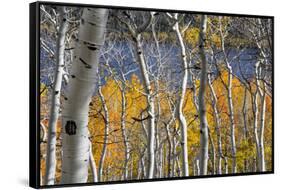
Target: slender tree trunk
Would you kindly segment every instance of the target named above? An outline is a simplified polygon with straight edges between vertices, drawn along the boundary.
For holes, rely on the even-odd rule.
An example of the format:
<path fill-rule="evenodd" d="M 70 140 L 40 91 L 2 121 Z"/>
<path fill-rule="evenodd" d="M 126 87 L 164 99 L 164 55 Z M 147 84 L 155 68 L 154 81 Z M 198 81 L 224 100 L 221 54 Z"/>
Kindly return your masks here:
<path fill-rule="evenodd" d="M 221 130 L 220 132 L 221 125 L 221 121 L 218 110 L 217 103 L 217 97 L 215 91 L 211 82 L 211 77 L 209 74 L 208 81 L 208 82 L 212 97 L 212 105 L 214 110 L 215 122 L 215 128 L 217 136 L 217 149 L 218 153 L 217 168 L 217 174 L 222 174 L 222 158 L 223 156 L 222 151 L 222 147 Z"/>
<path fill-rule="evenodd" d="M 185 47 L 182 35 L 181 34 L 178 21 L 177 21 L 173 27 L 174 31 L 175 30 L 178 41 L 179 41 L 182 59 L 182 65 L 183 77 L 180 90 L 178 101 L 177 114 L 177 118 L 180 124 L 181 132 L 181 136 L 182 158 L 182 162 L 183 176 L 189 176 L 188 157 L 187 135 L 187 123 L 185 117 L 183 113 L 183 106 L 186 92 L 188 76 L 188 65 Z M 176 21 L 178 19 L 177 15 L 176 13 L 175 17 Z"/>
<path fill-rule="evenodd" d="M 207 175 L 208 157 L 208 126 L 206 114 L 206 110 L 205 97 L 207 82 L 207 64 L 205 48 L 207 23 L 207 17 L 206 15 L 202 15 L 201 22 L 201 27 L 199 39 L 199 51 L 201 59 L 201 71 L 200 86 L 198 98 L 199 100 L 199 109 L 200 129 L 200 175 Z"/>
<path fill-rule="evenodd" d="M 247 87 L 245 87 L 244 90 L 244 97 L 242 111 L 243 116 L 244 132 L 243 136 L 244 140 L 244 141 L 248 141 L 248 132 L 247 117 Z M 248 172 L 248 160 L 246 157 L 244 160 L 244 172 Z"/>
<path fill-rule="evenodd" d="M 141 158 L 141 164 L 143 177 L 141 178 L 143 179 L 147 176 L 146 172 L 145 163 L 145 155 L 143 154 Z"/>
<path fill-rule="evenodd" d="M 121 127 L 123 140 L 124 146 L 124 157 L 125 155 L 124 162 L 124 167 L 123 176 L 124 180 L 127 180 L 128 176 L 128 170 L 129 152 L 129 146 L 128 139 L 126 131 L 126 99 L 125 90 L 125 86 L 126 85 L 122 84 L 121 95 L 122 96 L 121 105 L 122 109 L 121 114 Z"/>
<path fill-rule="evenodd" d="M 148 107 L 147 109 L 149 118 L 148 121 L 149 125 L 148 132 L 148 169 L 147 178 L 152 179 L 154 175 L 155 157 L 155 147 L 154 149 L 155 143 L 155 107 L 154 103 L 155 99 L 152 92 L 150 79 L 149 78 L 149 73 L 144 55 L 141 40 L 141 36 L 142 35 L 138 34 L 135 39 L 136 44 L 137 48 L 137 58 L 140 65 L 142 77 L 144 81 L 145 90 L 146 94 L 146 99 Z"/>
<path fill-rule="evenodd" d="M 102 106 L 104 113 L 104 121 L 105 125 L 104 132 L 104 139 L 102 151 L 101 156 L 99 162 L 98 181 L 100 181 L 101 183 L 103 176 L 103 168 L 104 162 L 106 155 L 107 151 L 107 147 L 109 131 L 109 114 L 105 99 L 101 89 L 101 88 L 100 84 L 98 88 L 98 92 L 102 105 Z"/>
<path fill-rule="evenodd" d="M 162 178 L 162 173 L 163 159 L 163 144 L 161 144 L 159 152 L 159 160 L 158 173 L 158 177 L 161 178 Z"/>
<path fill-rule="evenodd" d="M 62 80 L 63 76 L 64 60 L 65 38 L 67 29 L 67 25 L 65 9 L 63 6 L 59 10 L 59 29 L 57 37 L 56 48 L 56 68 L 54 84 L 53 92 L 52 93 L 50 113 L 50 118 L 48 128 L 48 136 L 47 145 L 46 160 L 45 181 L 45 185 L 54 185 L 55 181 L 56 165 L 56 127 L 59 115 L 60 103 L 60 99 Z"/>
<path fill-rule="evenodd" d="M 200 165 L 198 156 L 197 155 L 194 159 L 194 176 L 199 176 L 200 174 Z"/>
<path fill-rule="evenodd" d="M 43 129 L 41 130 L 40 131 L 40 133 L 41 143 L 42 141 L 45 142 L 47 141 L 47 131 L 46 127 L 42 121 L 40 123 L 40 129 Z"/>
<path fill-rule="evenodd" d="M 98 9 L 85 8 L 82 15 L 81 22 L 78 35 L 77 50 L 76 56 L 73 63 L 71 73 L 71 77 L 69 81 L 68 88 L 65 97 L 62 113 L 62 171 L 61 184 L 82 183 L 86 183 L 88 176 L 88 170 L 90 147 L 88 137 L 88 117 L 89 105 L 98 81 L 97 73 L 98 67 L 100 49 L 104 42 L 104 37 L 108 13 L 107 9 L 103 9 L 97 8 Z"/>
<path fill-rule="evenodd" d="M 90 141 L 90 159 L 89 157 L 90 161 L 90 168 L 92 173 L 93 181 L 94 182 L 98 182 L 97 168 L 96 165 L 92 151 L 92 145 Z"/>
<path fill-rule="evenodd" d="M 232 160 L 232 173 L 236 173 L 237 172 L 236 155 L 236 149 L 235 132 L 234 114 L 234 112 L 232 98 L 232 68 L 231 70 L 228 77 L 228 93 L 227 91 L 228 96 L 228 100 L 229 110 L 231 126 L 231 142 Z"/>
<path fill-rule="evenodd" d="M 259 160 L 259 171 L 263 172 L 266 171 L 265 164 L 264 146 L 264 132 L 265 120 L 266 102 L 266 97 L 265 88 L 262 96 L 261 99 L 261 109 L 260 122 L 260 126 L 259 143 L 260 141 L 259 148 L 260 149 L 259 152 L 260 153 Z"/>
<path fill-rule="evenodd" d="M 171 172 L 172 177 L 175 177 L 175 169 L 176 168 L 175 164 L 176 166 L 175 161 L 177 156 L 176 153 L 176 146 L 177 148 L 176 142 L 176 138 L 174 135 L 172 138 L 172 158 L 173 156 L 172 163 L 172 169 L 171 170 L 172 174 Z"/>
<path fill-rule="evenodd" d="M 108 63 L 107 62 L 107 66 L 109 67 L 110 72 L 113 76 L 113 78 L 119 88 L 121 95 L 121 117 L 120 119 L 122 135 L 124 147 L 124 163 L 123 176 L 123 180 L 127 180 L 128 178 L 128 163 L 130 155 L 129 145 L 127 133 L 126 128 L 126 106 L 127 102 L 126 95 L 126 78 L 123 72 L 121 72 L 122 83 L 121 84 L 119 83 L 117 78 L 114 76 L 113 72 L 110 67 Z"/>
<path fill-rule="evenodd" d="M 232 97 L 232 90 L 233 72 L 232 67 L 228 60 L 227 54 L 225 48 L 225 43 L 224 41 L 225 37 L 222 30 L 221 16 L 220 18 L 220 29 L 221 45 L 224 58 L 224 62 L 225 62 L 228 73 L 228 79 L 226 87 L 227 93 L 228 106 L 230 123 L 230 131 L 231 147 L 232 165 L 232 173 L 237 173 L 236 152 L 235 130 L 234 111 Z"/>
<path fill-rule="evenodd" d="M 265 118 L 266 102 L 266 83 L 262 80 L 264 80 L 264 74 L 262 73 L 262 69 L 260 66 L 260 62 L 262 62 L 265 66 L 265 67 L 269 65 L 270 53 L 268 56 L 264 48 L 262 43 L 263 42 L 259 39 L 264 38 L 264 30 L 267 30 L 267 37 L 269 36 L 268 34 L 268 30 L 264 28 L 261 19 L 257 19 L 257 21 L 256 25 L 258 28 L 254 31 L 249 31 L 252 33 L 258 49 L 262 58 L 261 60 L 257 62 L 256 67 L 256 86 L 258 93 L 260 97 L 261 110 L 260 117 L 260 125 L 258 137 L 258 147 L 257 154 L 258 152 L 257 163 L 258 167 L 257 168 L 258 171 L 262 172 L 266 170 L 265 166 L 264 143 L 264 122 Z M 271 50 L 271 43 L 270 38 L 268 41 L 270 48 L 267 49 Z M 264 85 L 261 87 L 260 81 Z"/>
<path fill-rule="evenodd" d="M 160 163 L 159 156 L 160 149 L 159 144 L 160 144 L 159 137 L 159 129 L 156 122 L 155 127 L 155 177 L 159 177 L 159 165 Z M 157 120 L 156 118 L 155 122 Z"/>
<path fill-rule="evenodd" d="M 213 170 L 212 168 L 212 174 L 215 175 L 216 173 L 216 154 L 214 142 L 211 135 L 211 133 L 209 130 L 208 134 L 211 147 L 211 153 L 212 157 L 211 155 L 212 161 L 211 159 L 212 165 Z"/>
<path fill-rule="evenodd" d="M 247 117 L 247 87 L 245 87 L 244 90 L 244 97 L 242 110 L 243 116 L 244 132 L 244 140 L 247 140 L 248 138 L 248 132 Z"/>
<path fill-rule="evenodd" d="M 172 177 L 171 174 L 172 174 L 171 171 L 172 167 L 171 169 L 171 163 L 172 151 L 172 147 L 171 136 L 169 127 L 173 120 L 173 116 L 172 119 L 171 118 L 167 124 L 165 124 L 165 126 L 166 136 L 168 144 L 168 162 L 167 160 L 168 164 L 168 177 Z"/>
<path fill-rule="evenodd" d="M 225 171 L 224 169 L 224 174 L 228 174 L 228 158 L 226 157 L 224 157 L 224 163 L 225 169 L 224 167 Z"/>
<path fill-rule="evenodd" d="M 264 125 L 266 105 L 266 101 L 265 96 L 266 96 L 265 91 L 265 84 L 263 84 L 263 90 L 261 89 L 260 80 L 261 76 L 259 75 L 261 74 L 259 70 L 260 68 L 260 62 L 258 61 L 255 66 L 256 68 L 256 91 L 254 97 L 255 102 L 254 103 L 255 114 L 254 117 L 254 132 L 256 145 L 257 151 L 257 169 L 260 173 L 261 172 L 265 171 L 265 167 L 264 148 L 264 138 L 263 140 L 264 134 Z M 258 96 L 260 96 L 261 111 L 260 114 L 260 126 L 258 130 Z"/>
<path fill-rule="evenodd" d="M 182 173 L 180 163 L 178 156 L 177 155 L 175 162 L 176 160 L 176 169 L 177 167 L 176 172 L 178 177 L 182 176 Z"/>
<path fill-rule="evenodd" d="M 155 85 L 155 95 L 157 111 L 157 115 L 155 118 L 155 137 L 156 141 L 155 146 L 155 172 L 156 176 L 161 177 L 161 167 L 162 162 L 161 157 L 162 159 L 162 153 L 161 155 L 162 150 L 161 147 L 159 147 L 161 139 L 160 130 L 159 131 L 160 123 L 161 109 L 159 93 L 159 79 L 156 79 L 154 83 Z M 161 56 L 160 51 L 159 40 L 157 39 L 157 35 L 155 29 L 155 20 L 152 21 L 151 28 L 153 37 L 156 47 L 156 56 L 157 60 L 156 63 L 158 70 L 161 66 Z M 156 75 L 160 74 L 159 73 L 159 69 L 157 73 Z M 152 15 L 155 13 L 151 13 Z"/>
<path fill-rule="evenodd" d="M 254 119 L 253 128 L 254 135 L 256 150 L 256 160 L 260 160 L 259 159 L 260 154 L 259 149 L 260 151 L 259 147 L 259 143 L 258 126 L 258 111 L 259 113 L 258 106 L 258 95 L 257 91 L 256 91 L 253 96 L 252 99 L 253 115 L 253 121 Z M 259 162 L 255 162 L 255 164 L 259 164 Z M 257 168 L 259 169 L 259 165 Z"/>

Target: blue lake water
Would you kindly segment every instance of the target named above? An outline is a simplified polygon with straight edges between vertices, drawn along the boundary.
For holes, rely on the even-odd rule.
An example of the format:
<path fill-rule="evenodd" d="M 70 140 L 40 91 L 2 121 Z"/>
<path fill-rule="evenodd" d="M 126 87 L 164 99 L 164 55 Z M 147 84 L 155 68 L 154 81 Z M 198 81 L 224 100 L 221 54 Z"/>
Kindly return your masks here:
<path fill-rule="evenodd" d="M 155 43 L 144 43 L 143 45 L 145 57 L 148 64 L 149 72 L 150 70 L 152 81 L 154 76 L 159 77 L 160 72 L 162 74 L 160 78 L 174 81 L 174 86 L 177 87 L 180 83 L 182 76 L 182 71 L 180 50 L 177 44 L 169 43 L 159 43 L 159 52 L 156 51 Z M 121 41 L 113 43 L 109 42 L 105 43 L 102 52 L 107 52 L 100 58 L 100 62 L 102 73 L 102 84 L 106 83 L 105 82 L 104 78 L 109 75 L 108 71 L 103 67 L 106 58 L 117 76 L 121 74 L 119 72 L 128 73 L 125 78 L 129 81 L 133 74 L 138 76 L 141 80 L 140 70 L 134 55 L 134 46 L 133 42 L 126 42 Z M 228 49 L 228 60 L 231 60 L 231 66 L 232 66 L 234 75 L 242 79 L 241 71 L 248 79 L 254 76 L 254 65 L 256 62 L 258 55 L 258 49 L 245 49 L 241 54 L 241 50 L 233 49 Z M 50 84 L 52 78 L 55 70 L 55 58 L 51 58 L 48 53 L 41 47 L 40 56 L 40 64 L 41 74 L 40 81 L 45 84 Z M 48 46 L 55 52 L 55 42 L 49 36 L 43 36 Z M 193 65 L 200 62 L 199 55 L 194 54 L 191 61 L 191 65 Z M 208 61 L 211 70 L 215 72 L 214 61 L 209 55 Z M 217 62 L 223 61 L 223 53 L 217 53 L 216 56 Z M 157 64 L 160 58 L 161 65 Z M 234 57 L 238 57 L 235 60 Z"/>

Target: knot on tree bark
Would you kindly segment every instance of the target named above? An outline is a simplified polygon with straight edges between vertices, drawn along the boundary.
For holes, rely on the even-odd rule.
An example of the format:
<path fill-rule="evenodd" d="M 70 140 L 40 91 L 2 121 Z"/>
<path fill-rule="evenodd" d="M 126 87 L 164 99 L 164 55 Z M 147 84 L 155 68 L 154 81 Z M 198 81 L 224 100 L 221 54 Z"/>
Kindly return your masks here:
<path fill-rule="evenodd" d="M 65 126 L 65 130 L 66 134 L 71 135 L 75 135 L 76 133 L 77 126 L 76 125 L 75 121 L 70 120 L 68 121 L 67 122 Z"/>

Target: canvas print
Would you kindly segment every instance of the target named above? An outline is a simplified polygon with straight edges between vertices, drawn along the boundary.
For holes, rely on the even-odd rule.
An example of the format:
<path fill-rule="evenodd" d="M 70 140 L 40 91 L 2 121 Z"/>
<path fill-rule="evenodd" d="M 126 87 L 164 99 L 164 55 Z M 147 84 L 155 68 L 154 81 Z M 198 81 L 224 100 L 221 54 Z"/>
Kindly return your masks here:
<path fill-rule="evenodd" d="M 40 21 L 40 67 L 40 186 L 92 183 L 101 183 L 190 178 L 206 176 L 219 176 L 273 173 L 273 18 L 265 16 L 233 15 L 214 13 L 184 12 L 185 11 L 92 6 L 84 6 L 72 4 L 64 4 L 40 3 L 39 9 Z"/>

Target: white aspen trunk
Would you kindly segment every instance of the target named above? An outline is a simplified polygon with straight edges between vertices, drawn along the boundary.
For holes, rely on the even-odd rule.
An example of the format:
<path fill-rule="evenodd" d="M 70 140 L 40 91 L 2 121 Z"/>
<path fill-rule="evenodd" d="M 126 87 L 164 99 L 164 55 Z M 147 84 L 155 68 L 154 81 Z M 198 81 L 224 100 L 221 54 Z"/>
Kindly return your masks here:
<path fill-rule="evenodd" d="M 215 120 L 215 128 L 217 136 L 217 149 L 218 153 L 217 168 L 217 174 L 222 174 L 222 156 L 223 158 L 222 150 L 221 133 L 220 129 L 221 127 L 221 122 L 218 110 L 217 103 L 217 97 L 215 91 L 211 82 L 211 79 L 209 74 L 208 81 L 208 82 L 212 97 L 212 105 L 214 110 Z"/>
<path fill-rule="evenodd" d="M 171 165 L 172 149 L 172 147 L 171 136 L 169 127 L 173 120 L 173 116 L 171 120 L 170 118 L 170 121 L 166 124 L 165 125 L 165 129 L 167 137 L 168 147 L 168 162 L 167 160 L 168 164 L 168 175 L 166 176 L 171 177 L 172 177 L 171 174 L 172 174 L 171 171 L 172 170 Z"/>
<path fill-rule="evenodd" d="M 225 169 L 224 174 L 228 174 L 228 158 L 226 157 L 224 157 L 224 164 L 225 168 L 223 169 Z"/>
<path fill-rule="evenodd" d="M 100 49 L 104 42 L 104 37 L 107 20 L 108 11 L 105 9 L 98 9 L 84 8 L 79 29 L 77 46 L 74 61 L 71 71 L 71 76 L 66 94 L 62 112 L 62 171 L 61 184 L 82 183 L 87 183 L 90 147 L 88 137 L 88 117 L 89 105 L 98 81 L 97 73 L 98 67 Z"/>
<path fill-rule="evenodd" d="M 259 160 L 259 171 L 263 172 L 266 171 L 265 164 L 264 146 L 264 132 L 265 120 L 266 102 L 266 97 L 265 88 L 264 86 L 264 91 L 262 96 L 261 99 L 261 109 L 260 122 L 260 126 L 259 143 L 260 141 L 259 148 L 260 149 L 259 152 L 260 153 Z"/>
<path fill-rule="evenodd" d="M 176 169 L 177 167 L 176 172 L 178 177 L 181 177 L 182 175 L 180 162 L 178 156 L 176 158 Z"/>
<path fill-rule="evenodd" d="M 184 115 L 182 111 L 186 92 L 188 76 L 188 65 L 185 47 L 182 35 L 181 34 L 178 21 L 177 21 L 173 27 L 174 31 L 175 30 L 178 41 L 179 41 L 182 59 L 182 63 L 183 77 L 182 81 L 178 100 L 177 111 L 177 118 L 179 121 L 181 130 L 181 134 L 182 160 L 181 159 L 182 163 L 183 176 L 189 176 L 188 157 L 187 136 L 187 123 Z M 176 14 L 175 13 L 175 17 L 176 21 L 178 19 L 178 15 Z"/>
<path fill-rule="evenodd" d="M 175 167 L 176 164 L 175 163 L 177 155 L 176 154 L 176 148 L 177 144 L 176 146 L 176 140 L 175 136 L 173 136 L 172 145 L 172 158 L 173 156 L 172 162 L 172 166 L 171 173 L 172 171 L 171 176 L 174 177 L 175 177 L 175 169 L 176 165 Z"/>
<path fill-rule="evenodd" d="M 232 160 L 232 173 L 237 173 L 236 155 L 236 149 L 235 132 L 234 114 L 234 112 L 232 98 L 232 68 L 231 68 L 229 73 L 228 80 L 228 101 L 230 117 L 231 127 L 231 142 Z"/>
<path fill-rule="evenodd" d="M 158 123 L 156 117 L 155 119 L 156 122 L 155 127 L 155 158 L 154 156 L 155 160 L 155 168 L 154 177 L 159 177 L 159 163 L 160 165 L 159 154 L 160 149 L 159 144 L 159 130 L 157 124 Z"/>
<path fill-rule="evenodd" d="M 141 160 L 142 176 L 142 180 L 143 179 L 147 176 L 146 172 L 145 163 L 145 157 L 144 159 L 145 155 L 142 155 Z"/>
<path fill-rule="evenodd" d="M 46 126 L 42 123 L 44 122 L 40 122 L 40 127 L 42 130 L 41 132 L 40 130 L 40 135 L 41 141 L 46 142 L 47 140 L 47 131 Z"/>
<path fill-rule="evenodd" d="M 107 65 L 108 67 L 110 72 L 113 76 L 113 78 L 115 81 L 120 91 L 121 95 L 121 116 L 120 120 L 121 126 L 122 135 L 124 147 L 124 164 L 123 175 L 121 179 L 126 180 L 128 179 L 128 163 L 130 155 L 129 145 L 128 138 L 126 130 L 126 106 L 127 102 L 126 97 L 126 83 L 125 85 L 126 80 L 125 76 L 123 72 L 121 72 L 122 84 L 119 84 L 119 83 L 117 79 L 114 75 L 113 72 L 110 67 L 108 63 Z"/>
<path fill-rule="evenodd" d="M 252 163 L 253 168 L 252 166 L 252 172 L 257 172 L 257 162 L 255 157 L 253 160 L 253 165 Z"/>
<path fill-rule="evenodd" d="M 148 107 L 147 109 L 149 118 L 148 121 L 149 125 L 148 130 L 148 169 L 147 178 L 152 179 L 154 176 L 155 156 L 155 150 L 154 146 L 155 142 L 155 113 L 154 98 L 151 87 L 151 83 L 149 77 L 149 73 L 145 59 L 143 51 L 143 49 L 141 41 L 141 36 L 142 35 L 138 34 L 135 39 L 135 40 L 137 47 L 137 58 L 140 65 L 142 77 L 144 81 L 144 83 L 146 94 L 146 99 Z"/>
<path fill-rule="evenodd" d="M 155 161 L 155 108 L 155 99 L 151 86 L 151 82 L 149 76 L 149 71 L 147 63 L 145 59 L 142 43 L 142 37 L 141 33 L 147 29 L 150 25 L 152 23 L 153 17 L 153 13 L 151 13 L 150 18 L 139 27 L 137 27 L 136 23 L 126 22 L 126 21 L 119 18 L 118 17 L 119 21 L 125 25 L 129 31 L 135 43 L 136 58 L 140 66 L 141 74 L 143 79 L 145 92 L 146 94 L 147 109 L 148 115 L 148 149 L 148 170 L 146 178 L 151 179 L 154 177 Z M 134 19 L 130 18 L 131 22 Z"/>
<path fill-rule="evenodd" d="M 158 164 L 159 162 L 158 167 L 158 177 L 161 178 L 162 178 L 162 171 L 163 157 L 163 144 L 158 148 L 160 148 L 159 153 Z"/>
<path fill-rule="evenodd" d="M 103 168 L 104 162 L 106 155 L 107 151 L 107 147 L 109 131 L 109 114 L 105 99 L 101 89 L 101 88 L 100 84 L 98 88 L 98 92 L 102 105 L 102 106 L 104 113 L 104 121 L 105 125 L 104 132 L 104 138 L 102 151 L 101 156 L 99 162 L 98 179 L 99 182 L 103 181 Z"/>
<path fill-rule="evenodd" d="M 253 127 L 254 137 L 256 149 L 256 160 L 259 160 L 260 153 L 259 150 L 260 150 L 259 147 L 260 142 L 259 144 L 258 126 L 258 112 L 259 114 L 258 105 L 258 92 L 256 91 L 252 97 L 253 116 L 254 124 L 253 122 Z M 259 164 L 259 161 L 255 162 L 255 164 L 256 164 L 260 165 Z M 257 167 L 259 170 L 259 165 L 258 167 Z"/>
<path fill-rule="evenodd" d="M 133 168 L 134 170 L 133 165 L 133 160 L 130 164 L 130 177 L 131 181 L 133 178 Z"/>
<path fill-rule="evenodd" d="M 90 158 L 89 156 L 90 162 L 90 168 L 92 173 L 93 181 L 94 182 L 98 182 L 98 177 L 96 164 L 94 158 L 92 151 L 92 145 L 90 141 Z"/>
<path fill-rule="evenodd" d="M 156 79 L 154 83 L 155 85 L 155 96 L 157 108 L 157 115 L 155 119 L 156 124 L 155 125 L 155 137 L 156 141 L 155 148 L 155 172 L 156 176 L 160 177 L 161 179 L 162 165 L 161 167 L 162 161 L 162 150 L 159 146 L 161 139 L 160 133 L 159 131 L 159 127 L 161 112 L 161 107 L 159 99 L 160 99 L 159 94 L 159 79 Z M 151 28 L 153 37 L 156 47 L 156 52 L 157 64 L 158 70 L 161 66 L 161 57 L 160 50 L 159 41 L 157 38 L 156 32 L 155 29 L 155 22 L 153 21 L 151 25 Z M 154 15 L 153 11 L 150 15 Z"/>
<path fill-rule="evenodd" d="M 136 179 L 140 179 L 141 175 L 141 159 L 139 159 L 138 162 L 137 175 Z"/>
<path fill-rule="evenodd" d="M 59 115 L 60 104 L 60 100 L 61 88 L 63 76 L 64 71 L 63 70 L 65 64 L 64 59 L 65 39 L 68 26 L 66 19 L 65 7 L 59 8 L 59 28 L 57 36 L 56 49 L 56 68 L 54 84 L 51 100 L 50 119 L 48 125 L 48 138 L 47 143 L 46 162 L 46 166 L 44 182 L 45 185 L 55 185 L 56 161 L 56 128 Z"/>
<path fill-rule="evenodd" d="M 197 176 L 201 175 L 200 174 L 200 160 L 197 156 L 195 159 L 196 175 Z"/>
<path fill-rule="evenodd" d="M 121 127 L 123 140 L 124 146 L 124 156 L 125 156 L 124 160 L 124 164 L 123 179 L 126 180 L 127 180 L 128 176 L 128 170 L 129 152 L 129 146 L 128 139 L 126 131 L 126 99 L 125 90 L 125 86 L 126 85 L 122 84 L 121 94 L 122 98 L 121 103 L 122 108 L 121 115 Z M 125 79 L 125 77 L 122 78 Z"/>
<path fill-rule="evenodd" d="M 246 142 L 248 139 L 248 132 L 247 117 L 247 87 L 245 87 L 244 90 L 244 97 L 242 111 L 243 116 L 244 132 L 243 137 Z M 244 160 L 244 172 L 247 172 L 248 170 L 248 160 L 246 157 Z"/>
<path fill-rule="evenodd" d="M 248 133 L 247 118 L 247 89 L 245 86 L 244 91 L 244 97 L 242 110 L 243 116 L 244 132 L 244 138 L 246 141 L 248 137 Z"/>
<path fill-rule="evenodd" d="M 215 175 L 216 173 L 216 154 L 215 147 L 211 134 L 209 130 L 208 134 L 211 147 L 212 158 L 211 162 L 212 160 L 212 169 L 213 167 L 212 171 L 212 174 Z"/>
<path fill-rule="evenodd" d="M 224 57 L 224 61 L 226 65 L 228 72 L 228 80 L 226 88 L 227 92 L 228 107 L 230 123 L 230 131 L 231 147 L 232 165 L 232 173 L 237 173 L 236 154 L 236 148 L 235 131 L 234 112 L 232 97 L 232 88 L 233 72 L 232 67 L 229 62 L 227 56 L 227 54 L 225 48 L 224 39 L 225 37 L 222 30 L 221 16 L 220 18 L 220 35 L 222 52 Z"/>
<path fill-rule="evenodd" d="M 200 131 L 200 175 L 207 175 L 208 161 L 208 126 L 206 114 L 205 96 L 207 84 L 207 64 L 205 48 L 207 23 L 207 17 L 206 15 L 202 15 L 201 22 L 201 26 L 199 40 L 199 51 L 201 59 L 201 69 L 200 86 L 198 98 L 199 102 L 199 109 Z"/>
<path fill-rule="evenodd" d="M 258 153 L 259 153 L 257 161 L 258 163 L 258 168 L 257 166 L 258 171 L 263 172 L 266 170 L 265 165 L 264 145 L 264 122 L 265 118 L 266 102 L 266 83 L 261 79 L 262 77 L 262 71 L 260 67 L 260 62 L 257 62 L 256 67 L 256 80 L 257 90 L 260 96 L 261 109 L 260 118 L 259 138 L 259 145 L 258 149 L 259 149 Z M 263 59 L 263 63 L 268 66 L 268 59 L 260 41 L 260 39 L 263 35 L 261 29 L 259 29 L 256 36 L 254 33 L 254 38 L 257 46 Z M 258 19 L 258 25 L 261 26 L 262 24 L 261 19 Z M 261 87 L 260 80 L 263 84 L 262 90 Z"/>
<path fill-rule="evenodd" d="M 255 109 L 255 114 L 257 115 L 254 115 L 255 122 L 254 123 L 254 131 L 256 144 L 257 152 L 257 169 L 260 173 L 261 172 L 265 171 L 265 167 L 264 148 L 264 138 L 263 140 L 264 134 L 264 125 L 266 105 L 266 101 L 265 96 L 266 96 L 265 89 L 265 84 L 263 84 L 263 91 L 261 90 L 260 79 L 260 75 L 261 73 L 259 72 L 260 66 L 260 62 L 258 61 L 255 66 L 256 72 L 256 90 L 254 99 L 255 101 L 255 105 L 254 103 Z M 260 98 L 261 109 L 260 116 L 260 127 L 258 130 L 258 101 L 257 99 L 259 94 Z"/>
<path fill-rule="evenodd" d="M 194 158 L 193 163 L 193 175 L 196 176 L 197 176 L 196 164 L 196 160 Z"/>

